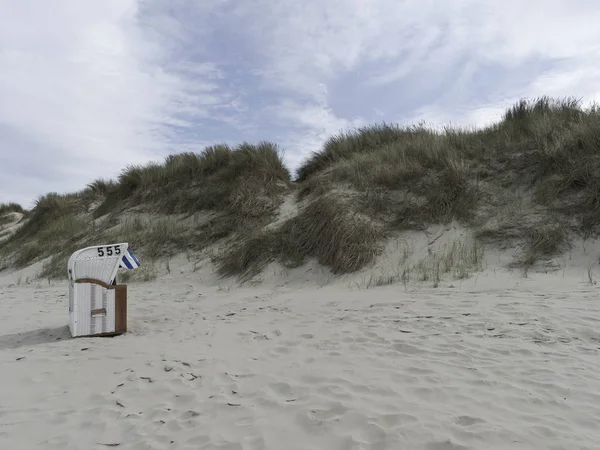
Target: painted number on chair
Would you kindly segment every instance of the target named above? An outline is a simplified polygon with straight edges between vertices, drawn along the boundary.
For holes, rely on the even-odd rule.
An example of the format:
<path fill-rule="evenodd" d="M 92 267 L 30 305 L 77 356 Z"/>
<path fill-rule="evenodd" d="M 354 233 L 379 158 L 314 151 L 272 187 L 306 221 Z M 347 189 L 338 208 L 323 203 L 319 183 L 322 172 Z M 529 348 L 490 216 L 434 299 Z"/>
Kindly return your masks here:
<path fill-rule="evenodd" d="M 119 255 L 121 254 L 121 250 L 119 245 L 115 245 L 113 246 L 99 247 L 97 248 L 98 256 L 102 257 L 107 256 Z"/>

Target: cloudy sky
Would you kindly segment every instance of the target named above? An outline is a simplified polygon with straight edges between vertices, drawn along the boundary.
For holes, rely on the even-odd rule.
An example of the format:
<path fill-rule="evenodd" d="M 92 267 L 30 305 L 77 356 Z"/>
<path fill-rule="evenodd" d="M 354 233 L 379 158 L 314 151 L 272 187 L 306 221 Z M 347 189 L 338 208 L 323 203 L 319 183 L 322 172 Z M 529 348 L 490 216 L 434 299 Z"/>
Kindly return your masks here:
<path fill-rule="evenodd" d="M 287 162 L 292 169 L 311 151 L 318 150 L 325 136 L 366 123 L 381 122 L 481 125 L 494 121 L 506 106 L 520 98 L 544 95 L 581 97 L 585 103 L 600 100 L 600 6 L 597 0 L 107 0 L 0 0 L 0 202 L 17 201 L 27 206 L 41 193 L 77 191 L 96 177 L 115 177 L 125 165 L 161 159 L 172 152 L 198 150 L 210 143 L 273 140 L 285 149 Z"/>

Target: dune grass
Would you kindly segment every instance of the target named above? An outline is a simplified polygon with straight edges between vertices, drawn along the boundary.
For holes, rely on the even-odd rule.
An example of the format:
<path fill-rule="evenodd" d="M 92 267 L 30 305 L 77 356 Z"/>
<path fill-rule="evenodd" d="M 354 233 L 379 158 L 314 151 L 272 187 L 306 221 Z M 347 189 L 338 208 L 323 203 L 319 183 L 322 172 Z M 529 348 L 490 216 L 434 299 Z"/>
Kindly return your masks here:
<path fill-rule="evenodd" d="M 15 267 L 23 267 L 42 258 L 52 256 L 41 271 L 44 277 L 62 277 L 68 256 L 77 248 L 100 243 L 126 240 L 141 255 L 152 260 L 190 249 L 199 249 L 232 235 L 239 227 L 267 223 L 281 202 L 282 196 L 290 189 L 291 175 L 283 163 L 281 150 L 274 144 L 267 142 L 255 144 L 244 143 L 233 149 L 225 145 L 212 146 L 197 154 L 189 152 L 168 156 L 162 164 L 152 163 L 142 166 L 128 166 L 115 181 L 100 179 L 93 182 L 80 192 L 66 195 L 51 193 L 39 198 L 28 219 L 9 240 L 0 244 L 0 256 L 6 259 L 10 256 Z M 195 220 L 193 215 L 199 211 L 212 212 L 212 216 L 202 221 Z M 151 219 L 141 217 L 144 212 L 151 214 Z M 99 223 L 94 220 L 105 216 Z M 134 212 L 123 214 L 133 208 Z"/>
<path fill-rule="evenodd" d="M 359 209 L 375 219 L 394 229 L 422 229 L 431 224 L 446 223 L 455 220 L 475 229 L 477 236 L 492 235 L 491 229 L 478 229 L 479 225 L 493 220 L 505 222 L 493 230 L 498 243 L 505 238 L 518 240 L 529 249 L 522 261 L 526 265 L 561 252 L 567 244 L 565 237 L 569 232 L 577 232 L 589 237 L 600 234 L 600 110 L 595 106 L 584 108 L 574 98 L 556 99 L 542 97 L 534 100 L 523 100 L 508 108 L 500 122 L 483 129 L 472 130 L 456 128 L 434 129 L 420 125 L 407 127 L 385 124 L 379 124 L 339 134 L 327 140 L 322 150 L 311 155 L 298 170 L 298 180 L 302 181 L 300 198 L 317 197 L 337 186 L 346 186 L 357 194 Z M 490 197 L 491 188 L 507 192 L 519 189 L 532 199 L 531 208 L 518 217 L 501 217 L 514 199 L 503 203 Z M 546 227 L 532 226 L 528 216 L 539 215 L 540 211 L 558 218 L 556 233 Z"/>
<path fill-rule="evenodd" d="M 109 229 L 80 224 L 82 230 L 76 238 L 63 244 L 62 248 L 56 248 L 50 260 L 43 265 L 41 276 L 47 278 L 56 278 L 63 275 L 69 256 L 76 250 L 83 247 L 118 242 L 128 242 L 137 255 L 147 261 L 152 261 L 184 250 L 189 247 L 188 238 L 190 237 L 189 228 L 186 223 L 175 218 L 166 217 L 154 218 L 145 218 L 134 216 L 123 220 L 117 225 Z M 45 245 L 39 241 L 34 241 L 37 247 L 48 248 L 48 244 Z M 23 255 L 24 260 L 31 260 L 31 255 Z"/>
<path fill-rule="evenodd" d="M 389 189 L 405 188 L 408 182 L 418 181 L 425 177 L 440 174 L 449 169 L 456 173 L 456 167 L 464 167 L 470 177 L 478 176 L 484 179 L 494 175 L 512 178 L 510 171 L 527 172 L 526 181 L 536 181 L 553 176 L 559 176 L 557 186 L 563 190 L 572 187 L 595 187 L 599 176 L 595 169 L 599 163 L 598 140 L 600 136 L 600 110 L 595 107 L 584 109 L 576 100 L 569 98 L 561 100 L 544 97 L 534 100 L 523 100 L 508 109 L 500 122 L 484 129 L 472 130 L 453 128 L 434 130 L 421 125 L 402 128 L 394 125 L 374 125 L 334 136 L 326 142 L 321 152 L 313 153 L 298 170 L 298 181 L 307 181 L 325 172 L 335 180 L 349 180 L 358 190 L 380 186 Z M 589 189 L 587 201 L 597 199 Z"/>
<path fill-rule="evenodd" d="M 564 251 L 569 247 L 569 234 L 564 222 L 559 219 L 554 218 L 534 226 L 530 226 L 525 228 L 522 234 L 522 238 L 521 253 L 514 262 L 512 266 L 521 267 L 528 267 L 534 265 L 537 261 L 547 259 Z"/>
<path fill-rule="evenodd" d="M 228 239 L 226 248 L 215 260 L 220 275 L 249 278 L 274 260 L 292 268 L 314 258 L 337 274 L 358 271 L 377 257 L 389 232 L 421 229 L 455 220 L 472 229 L 476 237 L 498 243 L 513 242 L 523 249 L 517 263 L 527 265 L 552 257 L 568 247 L 571 233 L 596 237 L 600 232 L 600 110 L 595 106 L 583 108 L 578 100 L 543 98 L 521 101 L 508 108 L 499 122 L 483 129 L 450 128 L 436 129 L 420 124 L 406 127 L 384 123 L 346 131 L 328 138 L 320 152 L 313 152 L 299 168 L 294 183 L 284 163 L 281 150 L 273 142 L 245 143 L 232 147 L 223 144 L 212 146 L 199 153 L 188 152 L 169 156 L 162 162 L 126 167 L 116 180 L 95 180 L 79 193 L 66 195 L 49 194 L 40 198 L 18 231 L 0 244 L 0 255 L 5 261 L 9 253 L 19 267 L 58 252 L 62 257 L 48 267 L 48 273 L 57 273 L 68 250 L 94 240 L 125 236 L 156 259 L 175 251 L 204 247 L 219 240 Z M 283 197 L 296 187 L 301 212 L 274 229 L 263 229 L 274 218 Z M 180 218 L 152 223 L 123 222 L 124 214 L 135 216 L 142 213 Z M 199 213 L 210 214 L 199 222 L 176 222 Z M 527 201 L 515 209 L 518 200 L 510 192 L 520 192 Z"/>
<path fill-rule="evenodd" d="M 410 252 L 406 251 L 395 270 L 379 275 L 372 274 L 365 281 L 361 287 L 370 288 L 399 283 L 407 285 L 412 281 L 421 282 L 431 282 L 433 287 L 438 287 L 443 280 L 448 277 L 452 280 L 460 280 L 468 278 L 472 273 L 481 271 L 484 267 L 484 248 L 473 236 L 454 240 L 436 250 L 430 251 L 427 256 L 416 261 L 410 260 Z"/>
<path fill-rule="evenodd" d="M 155 209 L 167 214 L 176 213 L 188 213 L 206 209 L 225 210 L 233 210 L 244 215 L 258 214 L 256 208 L 265 212 L 274 206 L 266 202 L 256 201 L 261 196 L 268 197 L 286 188 L 292 180 L 289 171 L 284 164 L 281 150 L 275 144 L 268 142 L 261 142 L 255 145 L 248 143 L 243 143 L 233 149 L 226 145 L 218 145 L 209 147 L 199 154 L 189 152 L 168 156 L 163 164 L 151 163 L 144 166 L 129 166 L 120 175 L 115 185 L 108 189 L 106 200 L 97 211 L 96 216 L 110 212 L 119 204 L 122 208 L 137 204 L 150 205 Z M 253 190 L 252 195 L 247 194 L 249 189 Z"/>
<path fill-rule="evenodd" d="M 242 280 L 246 280 L 256 275 L 269 263 L 276 260 L 289 268 L 300 266 L 309 258 L 316 258 L 319 263 L 330 268 L 334 274 L 350 273 L 360 269 L 372 261 L 381 251 L 381 241 L 384 236 L 382 227 L 374 223 L 367 217 L 351 211 L 344 203 L 332 196 L 323 196 L 310 203 L 295 217 L 285 222 L 279 229 L 262 231 L 242 238 L 238 244 L 221 255 L 216 260 L 218 273 L 223 276 L 238 276 Z"/>
<path fill-rule="evenodd" d="M 484 250 L 480 243 L 475 239 L 469 238 L 470 239 L 455 240 L 444 246 L 438 251 L 430 253 L 427 258 L 420 260 L 414 267 L 417 279 L 421 281 L 432 281 L 434 288 L 438 286 L 444 276 L 448 274 L 455 280 L 467 279 L 471 272 L 477 272 L 482 270 L 484 266 Z"/>
<path fill-rule="evenodd" d="M 77 215 L 77 213 L 84 212 L 77 194 L 63 195 L 56 193 L 49 193 L 37 199 L 27 221 L 15 234 L 15 239 L 32 238 L 55 221 L 60 221 L 67 223 L 67 218 Z"/>
<path fill-rule="evenodd" d="M 11 237 L 0 244 L 0 255 L 5 259 L 12 254 L 13 264 L 18 268 L 24 267 L 39 258 L 61 251 L 72 242 L 86 233 L 91 225 L 90 221 L 78 215 L 82 210 L 77 195 L 62 195 L 55 193 L 51 193 L 37 199 L 36 203 L 23 225 L 17 229 Z"/>
<path fill-rule="evenodd" d="M 447 134 L 436 132 L 419 126 L 403 129 L 387 125 L 375 126 L 335 137 L 327 142 L 322 153 L 313 155 L 299 170 L 299 179 L 305 179 L 312 190 L 319 188 L 318 178 L 324 183 L 347 184 L 352 189 L 362 193 L 361 200 L 364 211 L 378 219 L 393 223 L 396 228 L 408 229 L 421 228 L 427 224 L 449 222 L 454 219 L 469 221 L 477 205 L 478 191 L 477 181 L 467 158 L 471 153 L 451 145 Z M 324 173 L 314 172 L 315 167 L 323 167 Z M 379 146 L 370 147 L 373 142 Z M 383 135 L 378 139 L 378 132 Z M 304 196 L 308 193 L 305 187 Z"/>

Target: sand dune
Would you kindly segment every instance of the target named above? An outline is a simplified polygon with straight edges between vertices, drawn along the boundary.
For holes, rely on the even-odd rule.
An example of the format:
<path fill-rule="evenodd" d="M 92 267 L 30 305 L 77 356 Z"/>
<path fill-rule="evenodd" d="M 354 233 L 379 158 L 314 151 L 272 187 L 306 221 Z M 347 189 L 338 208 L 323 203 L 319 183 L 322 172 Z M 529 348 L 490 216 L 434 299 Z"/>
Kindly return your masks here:
<path fill-rule="evenodd" d="M 429 450 L 504 449 L 598 449 L 600 409 L 600 307 L 596 287 L 575 276 L 533 274 L 526 279 L 519 275 L 489 271 L 453 287 L 391 286 L 365 290 L 338 284 L 317 288 L 265 285 L 250 288 L 222 286 L 177 271 L 152 283 L 130 284 L 130 333 L 116 338 L 68 338 L 66 284 L 12 285 L 1 285 L 2 311 L 0 327 L 0 448 L 24 449 L 272 449 L 410 449 Z"/>

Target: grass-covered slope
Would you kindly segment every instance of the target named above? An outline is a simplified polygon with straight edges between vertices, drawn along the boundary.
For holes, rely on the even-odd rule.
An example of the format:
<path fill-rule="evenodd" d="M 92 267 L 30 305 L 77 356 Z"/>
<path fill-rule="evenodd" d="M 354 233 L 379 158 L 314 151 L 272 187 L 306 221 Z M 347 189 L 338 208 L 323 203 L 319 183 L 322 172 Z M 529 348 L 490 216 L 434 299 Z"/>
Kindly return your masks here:
<path fill-rule="evenodd" d="M 97 180 L 78 193 L 63 195 L 51 193 L 39 198 L 28 217 L 10 239 L 0 244 L 0 258 L 4 266 L 23 267 L 43 258 L 53 256 L 44 266 L 41 276 L 61 277 L 69 255 L 79 247 L 106 242 L 127 241 L 142 257 L 154 259 L 184 251 L 201 250 L 214 242 L 231 236 L 241 229 L 245 232 L 269 222 L 290 186 L 290 173 L 283 163 L 280 150 L 273 144 L 264 142 L 254 145 L 245 143 L 234 149 L 224 145 L 209 147 L 199 154 L 185 153 L 169 156 L 164 163 L 126 167 L 116 181 Z"/>
<path fill-rule="evenodd" d="M 520 247 L 514 265 L 529 265 L 564 251 L 572 235 L 593 236 L 600 231 L 600 111 L 594 107 L 583 110 L 577 101 L 542 98 L 535 101 L 522 101 L 508 109 L 500 122 L 485 129 L 473 130 L 451 128 L 434 130 L 421 126 L 402 127 L 384 124 L 347 132 L 329 138 L 320 152 L 313 153 L 298 170 L 299 197 L 305 204 L 298 217 L 287 223 L 276 232 L 270 231 L 250 237 L 225 254 L 217 266 L 224 275 L 253 273 L 270 260 L 301 260 L 307 256 L 315 257 L 338 273 L 356 270 L 371 262 L 381 250 L 386 237 L 403 230 L 424 229 L 431 224 L 443 224 L 456 220 L 472 230 L 481 241 L 504 247 Z"/>
<path fill-rule="evenodd" d="M 14 234 L 0 244 L 0 261 L 20 268 L 46 256 L 53 256 L 43 269 L 43 276 L 62 276 L 68 255 L 83 245 L 112 241 L 129 241 L 143 257 L 157 258 L 183 251 L 197 251 L 219 242 L 222 250 L 212 258 L 220 275 L 247 278 L 259 273 L 267 264 L 277 261 L 288 267 L 298 267 L 312 258 L 339 274 L 357 271 L 375 261 L 392 235 L 456 221 L 473 232 L 480 243 L 519 249 L 514 264 L 529 265 L 565 251 L 572 236 L 596 236 L 600 229 L 600 110 L 594 107 L 583 109 L 577 101 L 543 98 L 533 101 L 522 101 L 507 110 L 500 122 L 484 129 L 432 129 L 421 125 L 405 127 L 381 123 L 332 136 L 301 165 L 294 183 L 277 147 L 271 143 L 243 144 L 234 149 L 224 145 L 209 147 L 199 154 L 184 153 L 168 157 L 162 164 L 127 167 L 116 181 L 98 180 L 79 193 L 68 195 L 49 194 L 40 198 Z M 285 197 L 292 195 L 296 213 L 272 224 Z M 462 258 L 480 263 L 479 251 L 472 250 L 477 257 Z"/>

